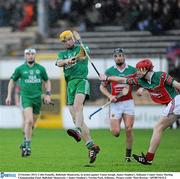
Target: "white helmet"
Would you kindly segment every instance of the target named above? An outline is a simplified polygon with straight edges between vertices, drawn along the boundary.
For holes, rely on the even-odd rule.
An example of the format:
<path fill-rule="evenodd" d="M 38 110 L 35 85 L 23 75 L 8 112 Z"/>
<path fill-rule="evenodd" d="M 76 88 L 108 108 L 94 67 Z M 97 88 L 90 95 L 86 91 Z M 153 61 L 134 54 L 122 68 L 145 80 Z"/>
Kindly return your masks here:
<path fill-rule="evenodd" d="M 24 55 L 27 53 L 31 53 L 36 54 L 36 50 L 32 48 L 28 48 L 24 50 Z"/>

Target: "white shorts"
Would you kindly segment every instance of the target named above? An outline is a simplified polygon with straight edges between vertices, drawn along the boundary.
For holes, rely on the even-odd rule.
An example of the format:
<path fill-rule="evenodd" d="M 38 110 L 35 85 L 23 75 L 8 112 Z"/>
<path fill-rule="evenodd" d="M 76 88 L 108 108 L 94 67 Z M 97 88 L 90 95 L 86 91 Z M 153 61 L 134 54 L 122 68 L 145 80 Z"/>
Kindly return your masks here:
<path fill-rule="evenodd" d="M 115 118 L 120 119 L 122 116 L 122 114 L 134 115 L 135 114 L 135 110 L 134 107 L 135 109 L 134 101 L 132 100 L 125 100 L 127 101 L 123 101 L 115 103 L 111 103 L 110 108 L 110 118 Z"/>
<path fill-rule="evenodd" d="M 177 95 L 171 102 L 170 101 L 164 110 L 163 109 L 162 116 L 168 116 L 170 114 L 180 115 L 180 95 Z"/>

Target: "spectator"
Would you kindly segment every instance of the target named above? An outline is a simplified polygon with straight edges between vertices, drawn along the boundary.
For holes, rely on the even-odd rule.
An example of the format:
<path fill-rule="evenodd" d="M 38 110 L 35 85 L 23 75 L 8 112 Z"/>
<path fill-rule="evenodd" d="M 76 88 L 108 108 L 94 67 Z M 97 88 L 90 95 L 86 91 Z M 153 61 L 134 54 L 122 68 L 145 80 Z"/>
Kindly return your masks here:
<path fill-rule="evenodd" d="M 72 5 L 72 1 L 70 0 L 64 0 L 64 3 L 63 1 L 61 12 L 63 20 L 64 19 L 70 20 L 71 9 Z"/>
<path fill-rule="evenodd" d="M 5 13 L 5 20 L 6 24 L 4 25 L 9 26 L 10 25 L 10 21 L 12 17 L 13 4 L 14 6 L 13 2 L 9 1 L 7 1 L 4 3 Z"/>
<path fill-rule="evenodd" d="M 12 17 L 10 23 L 12 27 L 12 31 L 16 31 L 18 29 L 19 23 L 22 19 L 23 17 L 22 10 L 23 12 L 22 5 L 21 3 L 17 3 L 16 5 L 15 3 L 15 7 L 12 12 L 12 15 L 13 19 Z"/>
<path fill-rule="evenodd" d="M 140 16 L 140 12 L 137 4 L 136 3 L 132 3 L 130 7 L 128 19 L 129 23 L 129 29 L 132 29 L 133 30 L 137 28 L 138 18 Z"/>
<path fill-rule="evenodd" d="M 115 0 L 111 1 L 113 0 L 106 0 L 108 1 L 104 1 L 103 5 L 102 3 L 101 13 L 103 25 L 104 23 L 107 24 L 111 24 L 115 21 L 116 17 L 116 11 L 117 7 L 116 9 L 116 4 Z"/>
<path fill-rule="evenodd" d="M 31 25 L 32 23 L 34 13 L 33 4 L 29 2 L 25 2 L 24 4 L 23 11 L 23 18 L 19 25 L 18 30 L 23 31 L 26 27 Z"/>
<path fill-rule="evenodd" d="M 162 26 L 162 30 L 167 30 L 171 29 L 172 26 L 173 28 L 173 23 L 172 14 L 170 12 L 170 5 L 169 4 L 165 4 L 162 8 L 162 14 L 160 18 L 160 19 Z"/>
<path fill-rule="evenodd" d="M 142 3 L 139 5 L 139 11 L 140 9 L 139 16 L 138 29 L 141 30 L 147 30 L 150 22 L 151 16 L 150 11 L 151 13 L 151 4 L 149 3 L 144 3 L 146 2 Z"/>
<path fill-rule="evenodd" d="M 0 27 L 3 26 L 7 25 L 6 24 L 6 19 L 5 21 L 6 13 L 5 9 L 2 3 L 0 5 Z"/>
<path fill-rule="evenodd" d="M 98 10 L 93 6 L 91 6 L 86 12 L 86 17 L 85 19 L 87 30 L 93 30 L 95 25 L 101 24 L 100 23 L 101 18 L 100 15 L 100 11 Z"/>
<path fill-rule="evenodd" d="M 175 0 L 175 1 L 173 4 L 172 2 L 171 11 L 173 22 L 174 28 L 179 29 L 180 27 L 180 12 L 179 14 L 180 10 L 180 0 Z"/>
<path fill-rule="evenodd" d="M 49 12 L 48 10 L 49 16 L 49 23 L 50 27 L 56 26 L 56 24 L 59 18 L 58 15 L 58 10 L 57 6 L 58 8 L 56 1 L 57 0 L 53 0 L 49 1 Z"/>

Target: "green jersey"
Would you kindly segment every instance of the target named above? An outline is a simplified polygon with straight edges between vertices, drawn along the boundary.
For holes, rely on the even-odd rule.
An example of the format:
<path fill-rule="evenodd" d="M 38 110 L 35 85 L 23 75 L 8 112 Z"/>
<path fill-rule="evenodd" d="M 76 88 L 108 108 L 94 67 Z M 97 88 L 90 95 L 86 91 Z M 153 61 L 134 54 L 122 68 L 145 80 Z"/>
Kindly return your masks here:
<path fill-rule="evenodd" d="M 18 81 L 16 80 L 20 79 L 20 95 L 26 97 L 31 98 L 35 98 L 41 96 L 42 92 L 42 80 L 47 82 L 48 78 L 46 71 L 44 67 L 36 63 L 31 67 L 26 63 L 24 63 L 24 64 L 16 68 L 12 76 L 11 77 L 14 81 Z"/>
<path fill-rule="evenodd" d="M 88 61 L 87 57 L 83 60 L 79 60 L 74 64 L 69 65 L 65 65 L 63 68 L 64 70 L 64 74 L 66 82 L 68 82 L 73 79 L 87 79 L 88 71 Z M 68 49 L 64 51 L 58 53 L 58 61 L 68 59 L 74 57 L 79 53 L 81 49 L 80 45 L 73 45 L 75 46 L 71 49 Z M 89 49 L 86 45 L 86 51 L 89 52 Z"/>

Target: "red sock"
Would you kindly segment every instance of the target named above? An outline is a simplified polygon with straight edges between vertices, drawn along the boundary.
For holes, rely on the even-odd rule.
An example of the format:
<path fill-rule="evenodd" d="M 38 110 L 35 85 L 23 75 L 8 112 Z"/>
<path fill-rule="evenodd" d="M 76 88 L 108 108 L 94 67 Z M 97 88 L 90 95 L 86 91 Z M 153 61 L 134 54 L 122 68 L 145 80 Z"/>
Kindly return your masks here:
<path fill-rule="evenodd" d="M 154 155 L 156 154 L 148 152 L 147 151 L 146 158 L 148 161 L 152 161 L 154 159 Z"/>

